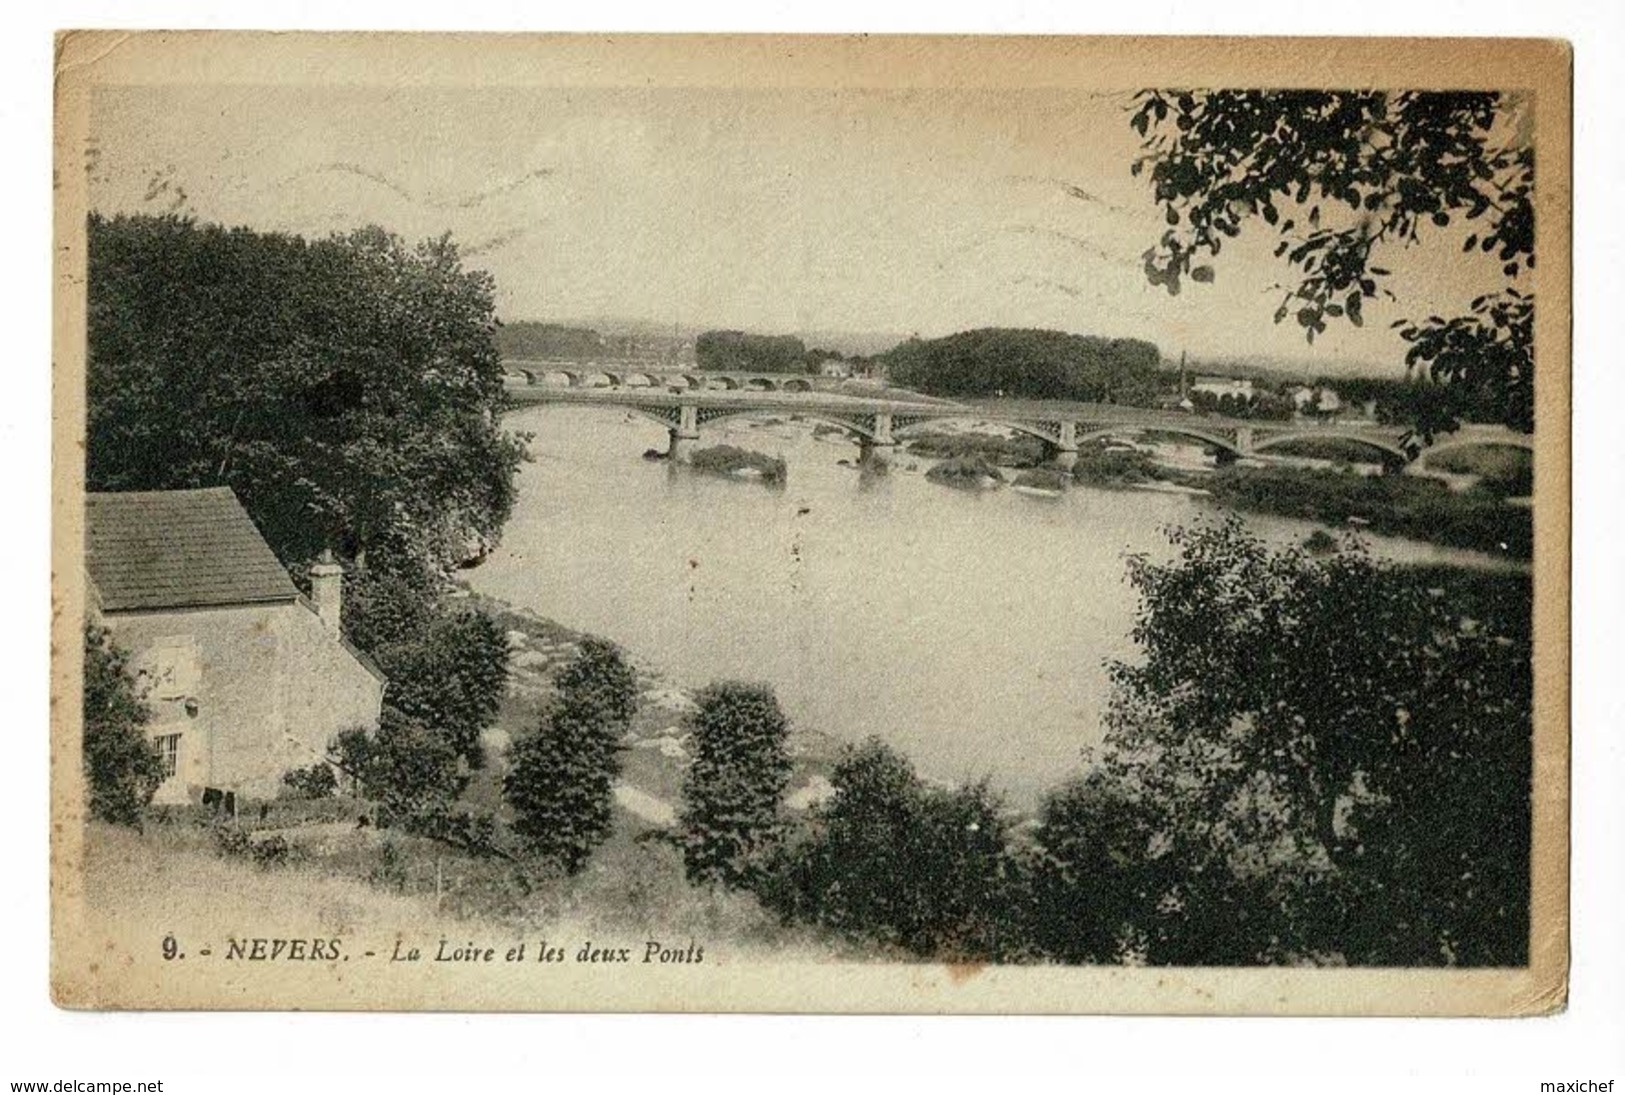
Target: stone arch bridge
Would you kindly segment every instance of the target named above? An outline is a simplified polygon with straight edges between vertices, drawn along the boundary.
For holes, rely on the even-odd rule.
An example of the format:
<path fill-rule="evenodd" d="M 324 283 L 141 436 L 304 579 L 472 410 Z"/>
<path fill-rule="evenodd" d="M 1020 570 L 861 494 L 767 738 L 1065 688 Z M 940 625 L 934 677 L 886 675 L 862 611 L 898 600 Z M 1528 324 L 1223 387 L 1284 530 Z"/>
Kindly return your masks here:
<path fill-rule="evenodd" d="M 504 361 L 504 372 L 510 384 L 532 386 L 603 391 L 684 392 L 785 392 L 808 393 L 829 386 L 824 378 L 807 374 L 712 371 L 626 364 L 514 361 Z"/>
<path fill-rule="evenodd" d="M 1481 446 L 1511 446 L 1533 451 L 1533 437 L 1503 427 L 1468 425 L 1422 449 L 1409 444 L 1404 428 L 1370 423 L 1313 424 L 1235 419 L 1108 404 L 1068 403 L 960 403 L 912 398 L 878 400 L 803 389 L 755 390 L 732 389 L 654 390 L 641 386 L 591 387 L 530 384 L 509 387 L 508 398 L 515 404 L 579 404 L 631 411 L 667 429 L 672 459 L 685 459 L 706 426 L 734 418 L 784 413 L 840 429 L 859 443 L 865 461 L 882 462 L 909 431 L 941 421 L 968 420 L 996 425 L 1041 440 L 1052 463 L 1066 469 L 1075 464 L 1081 446 L 1095 440 L 1151 433 L 1181 437 L 1213 448 L 1222 464 L 1244 457 L 1263 456 L 1299 441 L 1339 441 L 1367 447 L 1391 470 L 1418 470 L 1429 457 L 1448 450 Z"/>

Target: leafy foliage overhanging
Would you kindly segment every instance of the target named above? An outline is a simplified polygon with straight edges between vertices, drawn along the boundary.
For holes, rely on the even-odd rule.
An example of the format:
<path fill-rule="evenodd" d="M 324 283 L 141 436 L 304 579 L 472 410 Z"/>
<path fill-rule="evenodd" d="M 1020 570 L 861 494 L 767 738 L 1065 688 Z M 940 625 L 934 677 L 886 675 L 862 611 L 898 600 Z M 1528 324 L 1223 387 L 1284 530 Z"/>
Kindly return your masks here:
<path fill-rule="evenodd" d="M 1311 343 L 1334 319 L 1362 326 L 1364 303 L 1377 296 L 1393 297 L 1380 253 L 1467 225 L 1460 247 L 1497 263 L 1505 285 L 1474 298 L 1460 314 L 1396 321 L 1409 347 L 1404 364 L 1444 385 L 1454 400 L 1420 407 L 1414 428 L 1426 438 L 1454 428 L 1464 407 L 1480 408 L 1511 427 L 1532 431 L 1534 406 L 1534 295 L 1518 285 L 1534 266 L 1534 149 L 1524 130 L 1526 103 L 1516 95 L 1494 92 L 1207 90 L 1145 90 L 1136 96 L 1130 122 L 1144 143 L 1132 173 L 1146 176 L 1169 227 L 1142 257 L 1147 279 L 1177 295 L 1184 279 L 1211 283 L 1216 273 L 1209 263 L 1249 220 L 1260 220 L 1281 236 L 1274 253 L 1296 272 L 1297 282 L 1284 286 L 1275 321 L 1296 320 Z"/>

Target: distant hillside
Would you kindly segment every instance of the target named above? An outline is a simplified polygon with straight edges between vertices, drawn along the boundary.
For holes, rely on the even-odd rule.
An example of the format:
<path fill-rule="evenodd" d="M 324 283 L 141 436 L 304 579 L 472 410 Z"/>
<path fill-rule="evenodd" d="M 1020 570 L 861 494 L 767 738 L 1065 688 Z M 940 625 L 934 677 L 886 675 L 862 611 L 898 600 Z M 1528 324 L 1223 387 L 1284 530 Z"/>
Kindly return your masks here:
<path fill-rule="evenodd" d="M 551 323 L 521 321 L 502 325 L 496 332 L 495 343 L 502 358 L 548 360 L 590 360 L 603 356 L 605 349 L 604 340 L 597 330 Z"/>

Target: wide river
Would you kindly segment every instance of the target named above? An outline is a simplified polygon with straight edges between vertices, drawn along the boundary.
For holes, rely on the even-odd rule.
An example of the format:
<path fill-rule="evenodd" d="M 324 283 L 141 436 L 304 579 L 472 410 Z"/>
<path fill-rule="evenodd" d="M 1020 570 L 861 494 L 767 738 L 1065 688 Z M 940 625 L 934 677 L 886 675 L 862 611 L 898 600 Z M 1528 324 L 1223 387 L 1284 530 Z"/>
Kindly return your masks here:
<path fill-rule="evenodd" d="M 769 681 L 793 721 L 854 742 L 874 734 L 904 751 L 927 777 L 954 781 L 987 776 L 1019 806 L 1082 768 L 1082 750 L 1099 741 L 1109 696 L 1106 663 L 1136 654 L 1129 636 L 1137 599 L 1124 577 L 1127 553 L 1166 557 L 1165 525 L 1215 519 L 1219 511 L 1197 498 L 1156 492 L 1074 489 L 1058 499 L 1037 498 L 1008 489 L 971 494 L 930 483 L 921 474 L 931 463 L 899 452 L 892 474 L 873 480 L 838 462 L 857 459 L 857 446 L 838 436 L 817 438 L 801 423 L 736 420 L 708 430 L 701 444 L 735 443 L 787 459 L 787 489 L 721 479 L 640 459 L 646 448 L 665 448 L 665 433 L 649 421 L 609 409 L 554 406 L 518 411 L 507 425 L 535 434 L 519 479 L 519 500 L 499 550 L 467 575 L 474 589 L 619 642 L 640 662 L 687 686 L 729 678 Z M 1376 554 L 1410 561 L 1471 562 L 1483 557 L 1424 544 L 1372 537 Z M 1315 526 L 1300 521 L 1248 517 L 1257 533 L 1280 543 L 1300 542 Z"/>

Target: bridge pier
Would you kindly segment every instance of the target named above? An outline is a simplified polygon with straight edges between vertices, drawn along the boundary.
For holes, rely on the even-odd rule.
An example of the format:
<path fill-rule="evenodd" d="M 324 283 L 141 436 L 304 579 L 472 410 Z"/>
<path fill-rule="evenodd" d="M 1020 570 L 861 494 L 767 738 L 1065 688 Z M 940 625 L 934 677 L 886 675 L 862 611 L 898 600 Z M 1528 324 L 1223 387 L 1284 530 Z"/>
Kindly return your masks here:
<path fill-rule="evenodd" d="M 691 459 L 693 450 L 699 437 L 698 408 L 696 404 L 684 403 L 678 407 L 678 424 L 668 430 L 669 442 L 666 459 L 674 463 L 687 463 Z"/>
<path fill-rule="evenodd" d="M 697 434 L 687 434 L 672 428 L 669 432 L 668 449 L 666 455 L 667 460 L 676 463 L 686 463 L 690 462 L 695 444 L 699 439 Z"/>
<path fill-rule="evenodd" d="M 1059 424 L 1059 442 L 1047 448 L 1048 463 L 1061 471 L 1071 472 L 1075 467 L 1079 458 L 1079 448 L 1076 436 L 1076 422 L 1064 421 Z"/>
<path fill-rule="evenodd" d="M 860 465 L 882 471 L 889 466 L 896 444 L 892 431 L 893 425 L 892 414 L 885 412 L 878 412 L 873 417 L 874 436 L 860 436 Z"/>
<path fill-rule="evenodd" d="M 881 442 L 865 437 L 860 439 L 860 449 L 859 466 L 880 470 L 889 467 L 896 445 L 894 441 Z"/>

